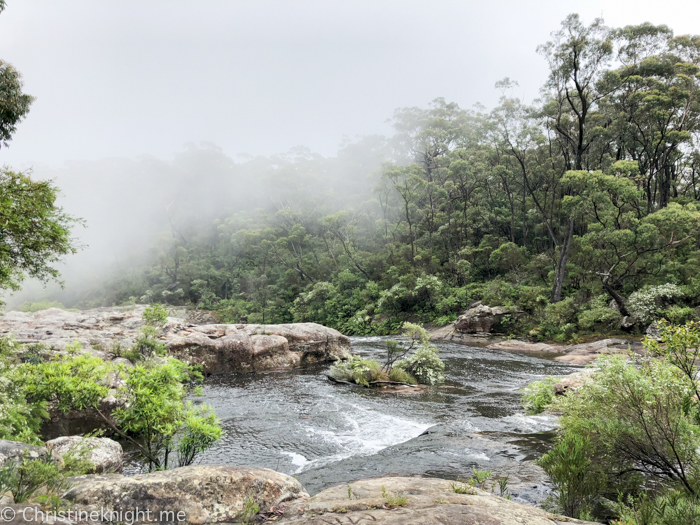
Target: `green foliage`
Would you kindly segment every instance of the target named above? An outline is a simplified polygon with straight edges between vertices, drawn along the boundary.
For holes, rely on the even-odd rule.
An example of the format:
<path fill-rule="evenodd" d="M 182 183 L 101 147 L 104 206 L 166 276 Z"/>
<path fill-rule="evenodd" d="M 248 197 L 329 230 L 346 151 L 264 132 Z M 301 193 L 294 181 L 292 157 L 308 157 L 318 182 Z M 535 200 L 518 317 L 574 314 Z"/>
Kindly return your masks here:
<path fill-rule="evenodd" d="M 165 347 L 165 343 L 158 339 L 159 333 L 155 327 L 148 325 L 141 328 L 141 333 L 137 336 L 135 344 L 129 353 L 130 356 L 137 360 L 152 356 L 165 356 L 167 352 Z"/>
<path fill-rule="evenodd" d="M 34 99 L 32 96 L 22 92 L 23 84 L 20 73 L 12 66 L 6 62 L 0 59 L 0 106 L 3 110 L 0 114 L 0 147 L 7 147 L 9 142 L 16 130 L 16 126 L 22 121 L 29 111 L 29 108 Z M 2 12 L 5 6 L 5 1 L 0 2 L 0 12 Z"/>
<path fill-rule="evenodd" d="M 403 371 L 416 379 L 418 383 L 432 385 L 443 383 L 445 379 L 444 374 L 445 364 L 439 357 L 437 348 L 431 345 L 423 345 L 410 356 L 395 363 L 394 368 Z"/>
<path fill-rule="evenodd" d="M 417 384 L 418 382 L 416 378 L 404 370 L 397 368 L 392 368 L 389 374 L 389 379 L 392 381 L 405 383 L 412 384 Z"/>
<path fill-rule="evenodd" d="M 603 356 L 597 361 L 598 371 L 572 395 L 557 398 L 554 405 L 561 414 L 561 429 L 552 450 L 540 459 L 540 463 L 553 481 L 561 510 L 571 516 L 583 516 L 590 510 L 598 497 L 617 499 L 613 496 L 620 493 L 620 523 L 673 523 L 693 516 L 697 509 L 700 437 L 700 388 L 697 382 L 700 353 L 700 324 L 692 321 L 679 327 L 660 322 L 661 343 L 648 338 L 644 343 L 648 350 L 658 355 L 635 364 L 620 356 Z M 652 490 L 647 500 L 640 495 Z"/>
<path fill-rule="evenodd" d="M 384 365 L 373 359 L 367 359 L 352 355 L 348 360 L 338 362 L 331 367 L 330 376 L 336 380 L 352 382 L 363 386 L 368 387 L 374 382 L 391 380 L 411 384 L 425 384 L 432 385 L 444 382 L 444 364 L 439 358 L 437 348 L 431 345 L 427 331 L 418 325 L 411 323 L 404 323 L 404 334 L 408 340 L 408 344 L 403 345 L 396 341 L 391 340 L 387 342 L 387 359 Z"/>
<path fill-rule="evenodd" d="M 365 359 L 358 356 L 352 356 L 344 361 L 340 361 L 333 365 L 330 370 L 330 376 L 337 380 L 353 382 L 366 387 L 370 386 L 370 383 L 377 381 L 383 381 L 388 379 L 387 374 L 383 371 L 380 363 L 373 359 Z"/>
<path fill-rule="evenodd" d="M 40 428 L 44 417 L 48 416 L 46 409 L 46 403 L 31 403 L 27 401 L 25 391 L 22 385 L 15 380 L 13 371 L 20 361 L 18 357 L 19 345 L 11 336 L 0 336 L 0 439 L 12 440 L 35 444 L 40 443 Z"/>
<path fill-rule="evenodd" d="M 205 405 L 194 406 L 183 402 L 187 393 L 185 384 L 200 377 L 184 363 L 174 358 L 166 358 L 163 364 L 156 365 L 146 362 L 130 369 L 120 393 L 125 401 L 124 405 L 116 408 L 113 414 L 120 431 L 140 441 L 139 451 L 146 461 L 150 470 L 166 469 L 173 465 L 171 454 L 176 452 L 178 456 L 178 467 L 190 464 L 198 453 L 210 447 L 221 435 L 220 425 L 210 408 Z"/>
<path fill-rule="evenodd" d="M 659 316 L 671 323 L 671 324 L 678 325 L 684 324 L 697 318 L 696 310 L 693 308 L 674 305 L 659 311 Z"/>
<path fill-rule="evenodd" d="M 399 370 L 414 378 L 420 384 L 434 385 L 442 383 L 445 381 L 444 374 L 445 364 L 439 357 L 437 347 L 430 344 L 429 335 L 426 330 L 419 326 L 412 323 L 404 323 L 404 334 L 410 341 L 410 349 L 417 344 L 419 348 L 410 355 L 393 363 L 393 369 Z"/>
<path fill-rule="evenodd" d="M 11 171 L 5 167 L 0 172 L 0 222 L 3 226 L 3 234 L 0 238 L 0 289 L 18 290 L 22 281 L 27 277 L 39 279 L 44 282 L 58 278 L 58 272 L 54 266 L 63 255 L 75 253 L 74 241 L 70 235 L 70 227 L 78 221 L 55 205 L 58 191 L 51 181 L 34 181 L 28 175 Z M 7 140 L 3 127 L 3 119 L 0 114 L 0 141 Z M 4 73 L 10 68 L 0 61 L 0 86 Z"/>
<path fill-rule="evenodd" d="M 222 435 L 222 430 L 218 420 L 211 409 L 205 405 L 194 406 L 191 402 L 187 402 L 185 408 L 183 419 L 182 427 L 179 431 L 180 436 L 177 444 L 178 462 L 178 466 L 185 466 L 190 465 L 198 454 L 210 448 Z"/>
<path fill-rule="evenodd" d="M 161 304 L 156 303 L 147 307 L 146 307 L 143 313 L 143 319 L 147 326 L 159 329 L 164 327 L 167 321 L 167 311 Z"/>
<path fill-rule="evenodd" d="M 251 523 L 255 516 L 260 512 L 260 508 L 258 504 L 250 497 L 246 497 L 244 501 L 244 505 L 241 512 L 237 518 L 241 524 L 245 525 Z"/>
<path fill-rule="evenodd" d="M 38 458 L 31 458 L 28 454 L 24 454 L 19 463 L 13 460 L 9 461 L 0 470 L 0 494 L 10 491 L 14 498 L 15 503 L 24 503 L 39 495 L 38 490 L 42 489 L 42 495 L 57 496 L 67 487 L 65 478 L 73 473 L 62 468 L 58 462 L 53 461 L 50 452 L 46 457 Z"/>
<path fill-rule="evenodd" d="M 673 284 L 666 284 L 657 286 L 647 286 L 631 294 L 627 303 L 627 307 L 632 314 L 638 319 L 643 322 L 650 322 L 659 317 L 659 310 L 663 304 L 678 298 L 683 297 L 684 293 L 682 289 L 678 286 Z"/>
<path fill-rule="evenodd" d="M 478 487 L 484 489 L 487 481 L 492 477 L 492 471 L 473 468 L 473 475 L 470 484 Z"/>
<path fill-rule="evenodd" d="M 8 376 L 18 387 L 28 403 L 41 408 L 51 402 L 59 410 L 65 413 L 81 410 L 94 411 L 103 421 L 106 426 L 133 445 L 150 470 L 170 468 L 174 463 L 180 466 L 191 464 L 196 455 L 209 448 L 221 435 L 220 423 L 209 407 L 185 402 L 189 384 L 202 378 L 201 374 L 175 358 L 166 358 L 159 364 L 147 359 L 130 368 L 103 361 L 99 358 L 83 354 L 69 355 L 37 364 L 25 363 L 12 369 Z M 116 395 L 122 402 L 111 414 L 102 412 L 102 401 L 109 393 L 110 385 L 117 377 L 121 379 Z"/>
<path fill-rule="evenodd" d="M 553 386 L 558 380 L 552 377 L 548 377 L 541 381 L 536 381 L 531 383 L 523 390 L 522 403 L 528 414 L 540 414 L 549 408 L 554 401 L 555 397 Z"/>
<path fill-rule="evenodd" d="M 700 501 L 680 491 L 674 491 L 650 499 L 645 493 L 638 498 L 629 497 L 626 501 L 620 502 L 616 507 L 619 519 L 612 522 L 613 525 L 682 525 L 700 523 Z"/>
<path fill-rule="evenodd" d="M 619 312 L 613 309 L 606 307 L 594 307 L 589 310 L 585 310 L 580 313 L 578 317 L 578 327 L 585 329 L 590 329 L 599 328 L 603 331 L 612 329 L 620 322 L 621 316 Z"/>
<path fill-rule="evenodd" d="M 603 478 L 592 467 L 590 456 L 592 451 L 590 441 L 586 436 L 570 433 L 566 433 L 557 441 L 552 449 L 540 459 L 539 463 L 543 468 L 550 478 L 556 491 L 556 496 L 560 507 L 565 515 L 578 518 L 588 514 L 592 509 L 594 500 L 603 484 Z"/>
<path fill-rule="evenodd" d="M 474 484 L 470 482 L 461 482 L 457 482 L 451 483 L 451 487 L 453 492 L 459 494 L 465 494 L 474 495 L 477 493 L 474 489 Z"/>
<path fill-rule="evenodd" d="M 35 312 L 44 310 L 52 308 L 66 309 L 63 304 L 57 301 L 52 301 L 44 300 L 46 301 L 34 302 L 26 302 L 21 306 L 20 306 L 19 310 L 25 312 Z"/>

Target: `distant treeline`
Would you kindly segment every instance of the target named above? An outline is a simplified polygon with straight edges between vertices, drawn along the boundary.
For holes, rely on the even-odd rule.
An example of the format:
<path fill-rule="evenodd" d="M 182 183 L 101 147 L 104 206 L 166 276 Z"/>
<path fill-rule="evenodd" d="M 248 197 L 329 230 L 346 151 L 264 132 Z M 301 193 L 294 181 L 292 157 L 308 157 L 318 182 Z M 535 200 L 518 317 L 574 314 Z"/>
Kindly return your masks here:
<path fill-rule="evenodd" d="M 504 96 L 492 111 L 464 109 L 438 98 L 426 108 L 405 108 L 394 112 L 394 137 L 370 137 L 345 145 L 335 158 L 323 158 L 302 150 L 283 158 L 257 158 L 219 170 L 215 184 L 208 178 L 207 195 L 197 199 L 198 178 L 193 176 L 167 204 L 168 230 L 159 240 L 145 266 L 122 272 L 81 298 L 79 306 L 145 301 L 192 305 L 217 312 L 223 321 L 268 323 L 315 321 L 351 334 L 387 333 L 404 320 L 447 323 L 473 301 L 516 307 L 523 312 L 512 329 L 567 340 L 588 332 L 640 329 L 659 316 L 678 323 L 696 317 L 693 307 L 700 303 L 700 36 L 675 36 L 668 27 L 646 24 L 611 30 L 598 20 L 587 26 L 572 14 L 539 50 L 550 67 L 540 100 L 531 106 L 509 96 L 515 83 L 507 79 L 496 84 Z M 247 173 L 245 187 L 237 188 L 226 181 L 226 172 Z"/>

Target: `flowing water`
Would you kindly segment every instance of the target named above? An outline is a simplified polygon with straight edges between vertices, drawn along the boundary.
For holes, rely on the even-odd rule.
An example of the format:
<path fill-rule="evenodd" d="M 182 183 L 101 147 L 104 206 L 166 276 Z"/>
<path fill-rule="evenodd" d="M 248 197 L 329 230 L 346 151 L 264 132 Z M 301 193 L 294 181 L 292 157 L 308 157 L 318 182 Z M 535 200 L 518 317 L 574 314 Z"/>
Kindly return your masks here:
<path fill-rule="evenodd" d="M 520 390 L 530 382 L 551 375 L 566 375 L 577 369 L 537 356 L 516 354 L 443 342 L 437 345 L 446 364 L 446 384 L 415 394 L 388 393 L 360 387 L 334 384 L 326 378 L 328 366 L 300 370 L 208 378 L 204 385 L 204 397 L 198 399 L 211 405 L 223 424 L 225 435 L 211 450 L 201 456 L 199 463 L 262 466 L 297 476 L 311 494 L 331 486 L 363 478 L 392 474 L 434 476 L 452 479 L 469 479 L 473 468 L 492 470 L 495 477 L 509 476 L 509 486 L 517 499 L 536 502 L 549 492 L 543 473 L 531 461 L 545 450 L 556 423 L 552 416 L 527 416 L 520 406 Z M 366 337 L 352 339 L 353 352 L 383 360 L 386 338 Z"/>

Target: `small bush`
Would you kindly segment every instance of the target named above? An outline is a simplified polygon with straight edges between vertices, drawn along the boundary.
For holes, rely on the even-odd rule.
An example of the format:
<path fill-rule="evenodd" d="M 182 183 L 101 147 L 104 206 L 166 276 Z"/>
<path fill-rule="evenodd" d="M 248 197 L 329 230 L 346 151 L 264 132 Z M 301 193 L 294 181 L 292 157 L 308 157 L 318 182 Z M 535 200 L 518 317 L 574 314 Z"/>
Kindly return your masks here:
<path fill-rule="evenodd" d="M 675 305 L 659 312 L 659 316 L 665 319 L 672 324 L 677 325 L 681 325 L 693 320 L 696 318 L 696 314 L 695 309 L 688 307 L 683 307 Z"/>
<path fill-rule="evenodd" d="M 444 374 L 445 364 L 439 357 L 436 348 L 429 345 L 419 348 L 414 354 L 409 357 L 399 361 L 395 364 L 394 368 L 401 370 L 416 378 L 417 381 L 422 384 L 433 385 L 443 383 L 445 379 Z"/>
<path fill-rule="evenodd" d="M 659 314 L 658 309 L 668 303 L 685 295 L 682 289 L 678 286 L 674 284 L 666 284 L 658 286 L 647 286 L 631 294 L 627 303 L 627 308 L 632 315 L 643 322 L 651 322 L 658 318 Z"/>
<path fill-rule="evenodd" d="M 389 372 L 389 377 L 391 381 L 401 382 L 411 384 L 417 384 L 417 379 L 403 369 L 394 368 Z"/>
<path fill-rule="evenodd" d="M 457 494 L 466 494 L 473 495 L 478 494 L 474 488 L 473 483 L 472 483 L 458 481 L 450 484 L 452 491 Z"/>
<path fill-rule="evenodd" d="M 0 471 L 0 495 L 10 491 L 14 498 L 15 503 L 25 503 L 38 494 L 38 489 L 42 488 L 45 495 L 57 495 L 65 486 L 65 476 L 59 464 L 53 461 L 50 454 L 43 458 L 31 458 L 26 453 L 19 462 L 9 461 Z"/>
<path fill-rule="evenodd" d="M 142 327 L 141 332 L 137 338 L 134 346 L 132 350 L 132 357 L 140 356 L 138 358 L 154 356 L 165 356 L 167 352 L 165 347 L 165 343 L 158 339 L 158 330 L 152 326 L 149 325 Z"/>
<path fill-rule="evenodd" d="M 522 403 L 528 414 L 534 415 L 542 413 L 551 405 L 555 398 L 553 386 L 557 381 L 557 378 L 549 377 L 541 381 L 536 381 L 531 383 L 523 390 Z"/>
<path fill-rule="evenodd" d="M 388 375 L 382 371 L 382 366 L 376 360 L 370 359 L 365 359 L 358 356 L 352 356 L 350 359 L 338 362 L 330 368 L 330 376 L 337 380 L 353 382 L 360 385 L 368 387 L 373 381 L 384 381 L 388 379 Z"/>
<path fill-rule="evenodd" d="M 591 468 L 591 456 L 592 448 L 588 437 L 566 432 L 555 444 L 553 448 L 538 461 L 550 478 L 554 486 L 558 503 L 563 513 L 568 516 L 578 518 L 588 515 L 598 494 L 600 489 L 603 485 L 601 476 Z"/>
<path fill-rule="evenodd" d="M 238 517 L 240 523 L 246 525 L 252 522 L 255 516 L 260 512 L 260 508 L 258 504 L 250 497 L 246 497 L 244 501 L 244 505 L 242 510 Z"/>
<path fill-rule="evenodd" d="M 160 305 L 161 304 L 156 303 L 151 306 L 147 307 L 144 311 L 143 315 L 143 319 L 146 324 L 155 328 L 160 328 L 164 327 L 167 321 L 167 310 Z"/>
<path fill-rule="evenodd" d="M 597 307 L 581 312 L 578 317 L 578 325 L 582 328 L 588 330 L 598 327 L 609 329 L 614 328 L 620 320 L 621 316 L 619 312 L 607 307 Z"/>

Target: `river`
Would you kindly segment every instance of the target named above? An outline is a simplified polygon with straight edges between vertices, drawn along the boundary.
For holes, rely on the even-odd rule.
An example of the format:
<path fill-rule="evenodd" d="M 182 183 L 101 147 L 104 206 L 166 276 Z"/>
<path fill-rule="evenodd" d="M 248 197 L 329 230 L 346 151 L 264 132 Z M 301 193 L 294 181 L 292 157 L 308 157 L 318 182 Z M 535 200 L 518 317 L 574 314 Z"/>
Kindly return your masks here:
<path fill-rule="evenodd" d="M 446 383 L 419 394 L 399 394 L 331 383 L 326 377 L 329 366 L 287 371 L 208 378 L 204 385 L 204 396 L 196 399 L 211 405 L 222 422 L 225 434 L 213 448 L 200 456 L 198 463 L 261 466 L 296 476 L 312 495 L 331 486 L 363 478 L 392 474 L 433 476 L 454 479 L 469 479 L 473 468 L 492 470 L 495 478 L 509 475 L 509 485 L 515 499 L 531 502 L 541 500 L 550 490 L 543 473 L 531 461 L 546 449 L 556 423 L 554 416 L 527 416 L 520 405 L 520 390 L 530 382 L 548 376 L 566 375 L 578 369 L 540 356 L 515 354 L 440 341 L 437 345 L 446 364 Z M 383 358 L 386 337 L 357 337 L 352 339 L 353 352 L 366 357 Z"/>

